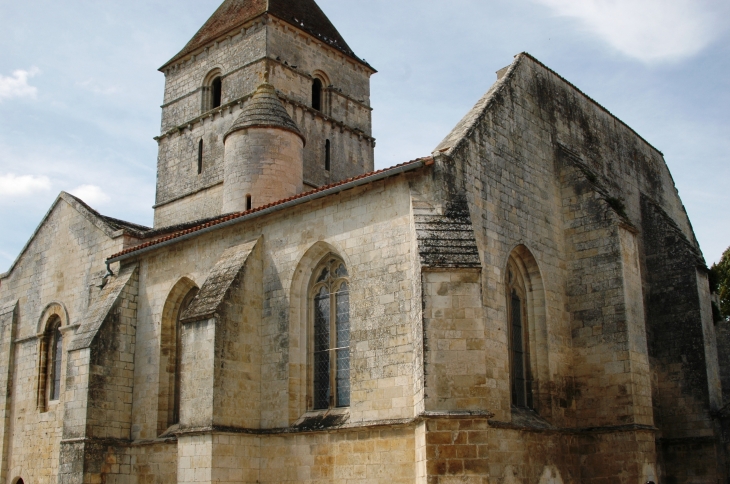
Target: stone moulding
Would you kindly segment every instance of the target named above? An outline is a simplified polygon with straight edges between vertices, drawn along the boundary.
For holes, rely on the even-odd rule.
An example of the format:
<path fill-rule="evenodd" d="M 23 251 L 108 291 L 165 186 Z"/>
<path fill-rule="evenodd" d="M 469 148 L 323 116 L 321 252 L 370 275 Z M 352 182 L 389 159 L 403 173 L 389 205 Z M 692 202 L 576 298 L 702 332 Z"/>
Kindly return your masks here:
<path fill-rule="evenodd" d="M 387 419 L 364 422 L 347 422 L 326 427 L 316 428 L 304 428 L 297 426 L 263 429 L 221 426 L 216 425 L 196 427 L 180 428 L 174 433 L 175 437 L 215 433 L 262 435 L 306 434 L 327 432 L 350 431 L 360 429 L 369 429 L 385 427 L 408 427 L 432 420 L 472 420 L 486 422 L 489 429 L 498 429 L 515 430 L 534 433 L 542 433 L 568 435 L 605 434 L 610 433 L 637 432 L 658 432 L 657 428 L 649 425 L 631 424 L 616 426 L 581 428 L 557 427 L 541 427 L 515 424 L 507 422 L 492 420 L 494 414 L 488 411 L 475 411 L 471 412 L 424 412 L 413 418 L 399 419 Z"/>

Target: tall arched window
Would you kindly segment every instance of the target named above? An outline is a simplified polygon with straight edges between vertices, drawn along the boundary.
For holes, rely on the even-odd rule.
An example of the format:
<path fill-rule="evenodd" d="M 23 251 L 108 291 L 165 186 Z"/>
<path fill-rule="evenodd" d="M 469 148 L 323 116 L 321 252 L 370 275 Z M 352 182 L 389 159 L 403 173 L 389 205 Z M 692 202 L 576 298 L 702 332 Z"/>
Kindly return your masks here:
<path fill-rule="evenodd" d="M 317 410 L 338 407 L 346 407 L 350 405 L 350 325 L 349 302 L 349 276 L 344 264 L 341 260 L 332 256 L 327 256 L 315 272 L 315 279 L 310 292 L 312 330 L 312 364 L 313 374 L 312 383 L 313 409 Z"/>
<path fill-rule="evenodd" d="M 322 109 L 322 89 L 323 87 L 321 79 L 315 78 L 312 85 L 312 108 L 321 111 Z"/>
<path fill-rule="evenodd" d="M 41 343 L 41 356 L 39 378 L 39 382 L 38 405 L 41 410 L 45 411 L 49 402 L 59 401 L 61 392 L 61 383 L 63 352 L 63 336 L 61 332 L 61 319 L 57 316 L 52 316 L 48 322 Z"/>
<path fill-rule="evenodd" d="M 176 318 L 175 331 L 175 367 L 173 383 L 174 387 L 172 393 L 174 398 L 170 425 L 179 423 L 180 417 L 180 383 L 182 360 L 182 331 L 181 316 L 184 311 L 190 304 L 192 300 L 198 293 L 198 289 L 194 288 L 189 291 L 181 304 Z"/>
<path fill-rule="evenodd" d="M 159 387 L 158 402 L 158 434 L 162 434 L 170 427 L 179 423 L 180 415 L 180 385 L 182 354 L 182 326 L 180 320 L 181 316 L 192 300 L 198 294 L 198 289 L 190 279 L 184 277 L 172 288 L 163 309 L 161 326 Z"/>
<path fill-rule="evenodd" d="M 510 369 L 512 404 L 517 407 L 528 408 L 534 408 L 531 368 L 530 363 L 528 324 L 527 318 L 528 314 L 526 303 L 527 299 L 527 288 L 523 277 L 514 260 L 510 259 L 507 272 L 507 285 L 506 289 L 507 301 L 507 312 L 509 333 Z"/>

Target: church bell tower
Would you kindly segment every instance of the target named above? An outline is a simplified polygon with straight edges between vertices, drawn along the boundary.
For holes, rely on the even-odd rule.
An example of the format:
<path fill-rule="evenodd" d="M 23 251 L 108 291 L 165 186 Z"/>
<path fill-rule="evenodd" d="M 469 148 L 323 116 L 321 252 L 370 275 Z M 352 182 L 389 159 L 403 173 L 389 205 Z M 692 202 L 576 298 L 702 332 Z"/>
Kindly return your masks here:
<path fill-rule="evenodd" d="M 370 76 L 377 71 L 356 56 L 314 0 L 226 0 L 180 52 L 160 68 L 166 77 L 158 160 L 157 189 L 155 205 L 155 227 L 170 226 L 249 209 L 373 170 L 373 151 L 375 143 L 371 131 Z"/>

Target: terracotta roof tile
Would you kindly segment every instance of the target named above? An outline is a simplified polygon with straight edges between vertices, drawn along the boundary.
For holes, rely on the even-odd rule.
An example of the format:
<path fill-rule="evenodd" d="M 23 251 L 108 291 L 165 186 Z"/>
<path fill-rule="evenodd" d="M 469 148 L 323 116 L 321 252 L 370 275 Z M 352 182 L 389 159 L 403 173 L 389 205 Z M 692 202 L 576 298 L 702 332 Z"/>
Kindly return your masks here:
<path fill-rule="evenodd" d="M 179 230 L 171 234 L 163 235 L 150 241 L 131 247 L 112 255 L 109 259 L 114 259 L 150 247 L 187 235 L 191 234 L 210 227 L 216 226 L 229 221 L 245 217 L 246 216 L 299 199 L 300 199 L 359 180 L 379 175 L 388 171 L 422 162 L 428 165 L 433 163 L 433 157 L 421 158 L 380 170 L 375 171 L 350 178 L 284 199 L 259 207 L 246 211 L 223 215 L 198 224 L 185 229 Z"/>

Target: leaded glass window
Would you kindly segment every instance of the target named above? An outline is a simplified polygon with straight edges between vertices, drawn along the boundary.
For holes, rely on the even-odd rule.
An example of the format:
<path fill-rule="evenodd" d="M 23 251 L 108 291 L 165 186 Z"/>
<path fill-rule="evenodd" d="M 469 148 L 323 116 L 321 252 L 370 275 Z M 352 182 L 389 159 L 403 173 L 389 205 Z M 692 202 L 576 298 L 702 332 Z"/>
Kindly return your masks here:
<path fill-rule="evenodd" d="M 329 256 L 317 269 L 315 283 L 311 293 L 311 315 L 313 323 L 312 341 L 313 409 L 317 410 L 335 407 L 346 407 L 350 405 L 350 325 L 348 272 L 341 260 Z"/>

